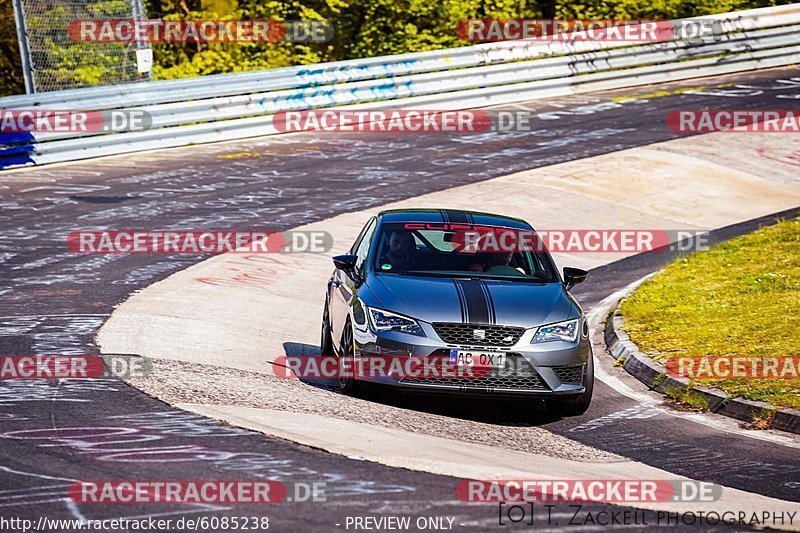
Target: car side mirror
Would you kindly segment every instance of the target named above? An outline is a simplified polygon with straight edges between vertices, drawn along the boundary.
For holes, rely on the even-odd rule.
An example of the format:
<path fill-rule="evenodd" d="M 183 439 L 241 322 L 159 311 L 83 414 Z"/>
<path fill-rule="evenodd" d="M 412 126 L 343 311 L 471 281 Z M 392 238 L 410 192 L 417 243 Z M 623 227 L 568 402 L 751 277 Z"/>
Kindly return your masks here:
<path fill-rule="evenodd" d="M 341 270 L 347 273 L 352 273 L 355 269 L 357 258 L 355 255 L 347 254 L 332 257 L 332 259 L 334 264 L 336 268 Z"/>
<path fill-rule="evenodd" d="M 566 289 L 569 290 L 574 286 L 585 281 L 588 275 L 588 272 L 582 269 L 570 267 L 564 267 L 563 272 L 564 276 L 564 284 Z"/>

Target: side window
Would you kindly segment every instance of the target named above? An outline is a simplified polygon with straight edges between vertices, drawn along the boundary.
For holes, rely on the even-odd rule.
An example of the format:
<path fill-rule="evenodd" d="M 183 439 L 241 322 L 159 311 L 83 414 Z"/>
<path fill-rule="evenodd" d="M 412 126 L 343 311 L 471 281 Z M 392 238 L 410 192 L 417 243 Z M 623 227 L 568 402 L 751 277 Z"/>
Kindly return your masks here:
<path fill-rule="evenodd" d="M 361 275 L 365 274 L 366 265 L 366 261 L 369 251 L 369 247 L 373 237 L 376 225 L 375 218 L 369 224 L 363 233 L 361 240 L 358 244 L 354 254 L 357 258 L 356 263 L 356 271 Z"/>

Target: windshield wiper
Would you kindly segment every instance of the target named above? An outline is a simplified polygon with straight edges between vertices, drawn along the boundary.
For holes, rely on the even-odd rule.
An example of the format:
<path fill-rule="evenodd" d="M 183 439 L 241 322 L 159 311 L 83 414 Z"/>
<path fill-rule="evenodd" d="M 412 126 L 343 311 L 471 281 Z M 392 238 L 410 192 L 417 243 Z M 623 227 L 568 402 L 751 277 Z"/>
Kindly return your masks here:
<path fill-rule="evenodd" d="M 434 271 L 420 270 L 408 270 L 402 273 L 409 275 L 416 275 L 438 277 L 454 277 L 460 274 L 459 273 L 453 272 Z"/>
<path fill-rule="evenodd" d="M 515 276 L 512 275 L 506 276 L 495 274 L 489 274 L 480 272 L 452 271 L 409 270 L 402 273 L 408 275 L 414 275 L 449 278 L 467 278 L 484 280 L 520 281 L 542 283 L 556 282 L 547 278 L 543 278 L 539 276 L 527 276 L 529 275 Z"/>

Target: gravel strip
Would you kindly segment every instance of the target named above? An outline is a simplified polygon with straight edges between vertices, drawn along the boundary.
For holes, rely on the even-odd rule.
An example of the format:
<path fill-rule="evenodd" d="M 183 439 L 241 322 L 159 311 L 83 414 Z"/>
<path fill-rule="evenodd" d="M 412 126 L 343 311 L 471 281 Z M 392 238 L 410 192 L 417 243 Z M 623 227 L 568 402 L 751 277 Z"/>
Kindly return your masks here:
<path fill-rule="evenodd" d="M 471 399 L 434 399 L 436 405 L 432 406 L 431 401 L 411 400 L 398 403 L 397 399 L 372 392 L 369 400 L 340 394 L 319 386 L 249 371 L 170 360 L 153 359 L 153 378 L 130 380 L 130 384 L 170 404 L 193 403 L 261 408 L 313 414 L 468 442 L 561 458 L 590 462 L 626 461 L 623 457 L 593 448 L 520 420 L 513 407 L 491 404 L 477 405 L 478 401 Z M 473 415 L 472 419 L 462 418 L 465 404 Z M 424 411 L 431 408 L 450 416 Z"/>

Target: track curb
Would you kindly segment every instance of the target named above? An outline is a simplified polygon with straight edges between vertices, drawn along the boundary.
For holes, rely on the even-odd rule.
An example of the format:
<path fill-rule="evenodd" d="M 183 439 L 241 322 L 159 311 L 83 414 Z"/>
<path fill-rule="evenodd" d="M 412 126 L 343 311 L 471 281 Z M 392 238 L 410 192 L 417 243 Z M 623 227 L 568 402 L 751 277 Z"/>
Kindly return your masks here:
<path fill-rule="evenodd" d="M 701 397 L 707 402 L 709 412 L 725 416 L 749 423 L 757 419 L 768 419 L 768 428 L 800 434 L 800 410 L 788 408 L 779 408 L 769 403 L 753 401 L 731 396 L 721 390 L 709 387 L 693 386 L 687 378 L 670 376 L 665 367 L 642 352 L 624 331 L 624 321 L 620 311 L 621 304 L 639 285 L 635 284 L 627 289 L 614 306 L 614 310 L 606 318 L 604 330 L 604 339 L 609 351 L 616 361 L 630 374 L 651 389 L 665 395 L 669 392 L 687 393 Z"/>

